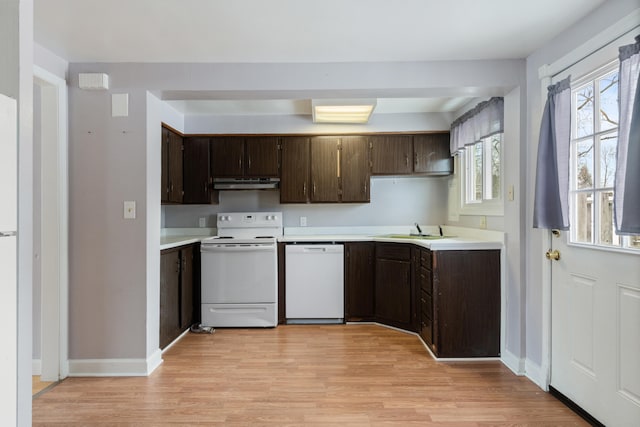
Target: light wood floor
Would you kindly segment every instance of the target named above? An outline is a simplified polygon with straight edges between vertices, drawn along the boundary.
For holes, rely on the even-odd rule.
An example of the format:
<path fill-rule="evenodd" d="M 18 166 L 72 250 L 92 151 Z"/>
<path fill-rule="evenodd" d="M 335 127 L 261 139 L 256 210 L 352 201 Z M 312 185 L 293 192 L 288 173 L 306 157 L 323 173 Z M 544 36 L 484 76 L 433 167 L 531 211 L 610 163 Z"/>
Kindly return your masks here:
<path fill-rule="evenodd" d="M 32 396 L 33 396 L 42 391 L 48 387 L 54 384 L 56 382 L 42 381 L 41 382 L 40 377 L 39 375 L 36 375 L 32 376 Z"/>
<path fill-rule="evenodd" d="M 429 426 L 532 425 L 539 426 L 588 425 L 569 409 L 525 378 L 516 376 L 499 362 L 436 363 L 428 354 L 417 337 L 376 325 L 287 326 L 270 329 L 219 329 L 212 335 L 189 334 L 163 355 L 164 363 L 148 378 L 69 378 L 33 400 L 33 425 L 190 425 L 194 424 L 236 426 L 337 425 L 342 426 L 412 425 Z"/>

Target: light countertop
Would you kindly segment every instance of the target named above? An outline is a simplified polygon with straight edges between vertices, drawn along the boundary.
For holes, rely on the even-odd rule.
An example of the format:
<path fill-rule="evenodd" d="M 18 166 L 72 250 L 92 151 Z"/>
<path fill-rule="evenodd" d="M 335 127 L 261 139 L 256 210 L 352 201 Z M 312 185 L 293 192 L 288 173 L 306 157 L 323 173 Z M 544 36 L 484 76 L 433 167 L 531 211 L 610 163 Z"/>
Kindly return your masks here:
<path fill-rule="evenodd" d="M 457 236 L 434 240 L 428 239 L 404 238 L 384 236 L 387 234 L 404 234 L 396 227 L 380 227 L 365 230 L 352 227 L 308 228 L 296 228 L 284 228 L 284 235 L 278 238 L 279 242 L 289 243 L 368 242 L 408 243 L 434 250 L 468 250 L 503 249 L 503 233 L 501 232 L 453 227 L 444 227 L 444 236 Z M 199 242 L 206 238 L 216 234 L 216 229 L 163 229 L 161 234 L 160 251 Z M 360 234 L 364 231 L 372 234 Z M 428 230 L 433 234 L 434 230 Z"/>

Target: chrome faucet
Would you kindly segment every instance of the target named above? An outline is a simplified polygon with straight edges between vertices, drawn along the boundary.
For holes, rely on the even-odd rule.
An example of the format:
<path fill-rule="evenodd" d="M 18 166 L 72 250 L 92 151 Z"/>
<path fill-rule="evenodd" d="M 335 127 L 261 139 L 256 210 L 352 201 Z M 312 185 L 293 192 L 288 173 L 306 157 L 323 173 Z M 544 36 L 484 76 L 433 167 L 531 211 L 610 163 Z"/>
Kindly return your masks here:
<path fill-rule="evenodd" d="M 415 226 L 418 232 L 418 234 L 422 235 L 422 233 L 423 235 L 422 230 L 418 223 L 416 221 Z"/>

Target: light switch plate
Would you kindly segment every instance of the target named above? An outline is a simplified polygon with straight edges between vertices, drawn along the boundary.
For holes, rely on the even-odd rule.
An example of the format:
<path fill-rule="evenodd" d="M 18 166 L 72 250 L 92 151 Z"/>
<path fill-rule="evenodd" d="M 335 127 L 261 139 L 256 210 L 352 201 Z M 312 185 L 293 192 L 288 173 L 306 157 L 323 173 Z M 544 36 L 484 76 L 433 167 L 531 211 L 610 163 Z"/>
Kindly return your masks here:
<path fill-rule="evenodd" d="M 127 92 L 122 94 L 112 94 L 112 117 L 128 117 L 128 96 Z"/>
<path fill-rule="evenodd" d="M 302 227 L 306 227 L 307 225 L 307 217 L 305 216 L 301 216 L 299 219 L 300 226 Z"/>
<path fill-rule="evenodd" d="M 511 184 L 508 188 L 508 196 L 507 194 L 508 201 L 513 201 L 514 199 L 514 186 L 512 185 Z"/>
<path fill-rule="evenodd" d="M 124 201 L 124 219 L 135 219 L 136 217 L 136 202 L 134 201 Z"/>

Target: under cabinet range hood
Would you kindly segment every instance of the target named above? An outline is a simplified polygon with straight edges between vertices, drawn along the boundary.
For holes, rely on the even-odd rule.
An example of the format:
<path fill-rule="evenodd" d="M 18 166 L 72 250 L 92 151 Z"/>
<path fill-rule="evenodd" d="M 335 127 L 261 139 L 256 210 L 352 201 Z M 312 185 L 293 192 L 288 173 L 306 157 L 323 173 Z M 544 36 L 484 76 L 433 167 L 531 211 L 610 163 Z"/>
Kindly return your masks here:
<path fill-rule="evenodd" d="M 219 190 L 264 190 L 277 189 L 279 186 L 280 178 L 214 178 L 213 183 L 214 189 Z"/>

